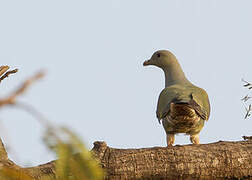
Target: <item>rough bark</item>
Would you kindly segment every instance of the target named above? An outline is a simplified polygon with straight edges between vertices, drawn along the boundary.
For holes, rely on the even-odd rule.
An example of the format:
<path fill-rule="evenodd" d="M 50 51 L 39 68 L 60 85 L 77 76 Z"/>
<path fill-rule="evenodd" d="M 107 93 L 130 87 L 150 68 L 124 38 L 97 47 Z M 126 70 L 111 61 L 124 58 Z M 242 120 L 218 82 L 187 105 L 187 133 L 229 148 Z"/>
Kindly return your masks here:
<path fill-rule="evenodd" d="M 101 165 L 107 173 L 105 179 L 170 179 L 174 180 L 175 179 L 252 179 L 252 140 L 247 141 L 229 142 L 218 142 L 209 144 L 176 146 L 172 147 L 158 147 L 135 149 L 116 149 L 107 146 L 105 142 L 95 142 L 92 150 L 95 156 L 101 163 Z M 8 159 L 3 146 L 0 146 L 0 166 L 6 166 L 6 163 L 14 168 L 19 168 L 20 171 L 28 172 L 33 177 L 40 179 L 41 176 L 47 175 L 54 176 L 55 174 L 54 161 L 39 166 L 27 168 L 23 168 L 14 164 Z"/>

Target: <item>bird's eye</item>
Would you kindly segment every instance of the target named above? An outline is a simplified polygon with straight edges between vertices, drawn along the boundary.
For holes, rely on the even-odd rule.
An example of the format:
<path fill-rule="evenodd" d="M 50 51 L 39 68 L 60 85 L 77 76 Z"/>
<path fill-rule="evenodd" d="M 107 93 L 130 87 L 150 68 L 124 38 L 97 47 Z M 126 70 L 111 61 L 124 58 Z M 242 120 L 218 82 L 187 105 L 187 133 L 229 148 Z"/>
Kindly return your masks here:
<path fill-rule="evenodd" d="M 159 52 L 157 55 L 158 58 L 161 56 Z"/>

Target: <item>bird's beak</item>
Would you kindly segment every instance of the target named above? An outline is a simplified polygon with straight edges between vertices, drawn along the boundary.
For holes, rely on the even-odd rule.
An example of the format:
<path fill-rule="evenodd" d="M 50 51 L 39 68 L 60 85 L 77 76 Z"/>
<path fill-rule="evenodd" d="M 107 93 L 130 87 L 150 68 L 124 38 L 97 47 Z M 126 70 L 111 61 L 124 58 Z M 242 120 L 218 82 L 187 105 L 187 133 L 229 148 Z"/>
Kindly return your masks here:
<path fill-rule="evenodd" d="M 152 64 L 150 60 L 151 59 L 144 61 L 143 66 L 147 66 Z"/>

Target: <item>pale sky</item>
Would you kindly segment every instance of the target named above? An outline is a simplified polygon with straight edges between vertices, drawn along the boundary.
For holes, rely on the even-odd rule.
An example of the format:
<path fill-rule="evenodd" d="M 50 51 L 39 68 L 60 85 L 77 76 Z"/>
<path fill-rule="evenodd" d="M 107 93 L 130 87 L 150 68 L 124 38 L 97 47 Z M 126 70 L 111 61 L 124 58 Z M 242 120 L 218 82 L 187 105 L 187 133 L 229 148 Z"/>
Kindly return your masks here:
<path fill-rule="evenodd" d="M 252 0 L 179 0 L 175 1 L 167 0 L 99 0 L 87 1 L 45 0 L 41 1 L 27 0 L 0 0 L 0 55 L 1 65 L 7 65 L 20 70 L 17 74 L 10 77 L 2 82 L 0 94 L 2 98 L 14 89 L 28 77 L 43 68 L 47 70 L 47 76 L 41 81 L 33 85 L 25 95 L 18 99 L 32 105 L 42 113 L 54 124 L 67 126 L 74 130 L 83 140 L 89 149 L 93 147 L 92 142 L 99 140 L 106 141 L 109 146 L 117 148 L 138 148 L 158 146 L 166 146 L 165 133 L 162 126 L 158 124 L 155 113 L 158 96 L 164 86 L 164 75 L 160 69 L 153 67 L 143 67 L 142 63 L 151 56 L 154 51 L 161 49 L 168 49 L 176 55 L 187 77 L 195 84 L 205 89 L 209 95 L 212 109 L 210 119 L 206 124 L 200 135 L 200 143 L 209 143 L 221 140 L 231 141 L 241 140 L 242 135 L 252 135 L 252 119 L 244 120 L 245 110 L 240 99 L 248 93 L 242 86 L 241 77 L 252 82 L 252 25 L 251 21 L 252 13 Z M 28 113 L 16 108 L 2 108 L 0 114 L 0 136 L 8 147 L 10 158 L 20 165 L 37 165 L 55 159 L 54 155 L 49 152 L 42 141 L 43 127 Z M 190 144 L 189 136 L 177 135 L 174 144 Z"/>

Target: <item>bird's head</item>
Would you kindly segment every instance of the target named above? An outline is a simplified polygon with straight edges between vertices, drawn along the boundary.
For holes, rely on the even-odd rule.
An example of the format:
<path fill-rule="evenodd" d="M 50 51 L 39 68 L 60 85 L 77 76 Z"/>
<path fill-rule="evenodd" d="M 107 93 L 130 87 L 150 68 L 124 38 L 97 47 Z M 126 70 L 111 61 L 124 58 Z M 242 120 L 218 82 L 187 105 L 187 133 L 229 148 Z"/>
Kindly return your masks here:
<path fill-rule="evenodd" d="M 153 65 L 163 69 L 165 68 L 169 68 L 170 67 L 174 65 L 172 64 L 178 64 L 176 57 L 169 51 L 165 50 L 158 50 L 160 51 L 156 51 L 149 60 L 146 60 L 143 64 L 143 66 Z"/>

